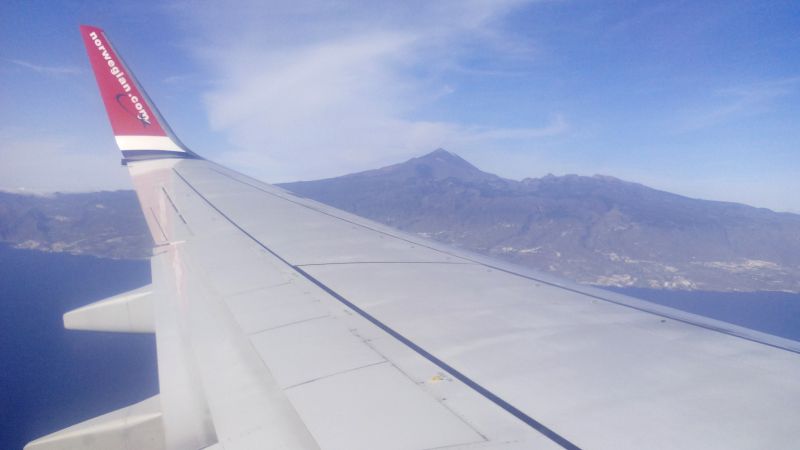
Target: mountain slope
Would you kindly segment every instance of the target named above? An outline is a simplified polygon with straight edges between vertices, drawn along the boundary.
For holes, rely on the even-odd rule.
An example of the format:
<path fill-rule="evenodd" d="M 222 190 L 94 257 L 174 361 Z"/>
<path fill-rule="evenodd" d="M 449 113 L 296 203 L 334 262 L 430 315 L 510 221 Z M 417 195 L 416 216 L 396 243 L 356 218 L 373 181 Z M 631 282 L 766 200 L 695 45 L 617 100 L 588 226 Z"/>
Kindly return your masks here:
<path fill-rule="evenodd" d="M 282 184 L 284 188 L 334 206 L 405 230 L 587 283 L 602 285 L 715 290 L 777 290 L 800 291 L 800 216 L 737 204 L 693 199 L 604 176 L 554 176 L 518 181 L 505 179 L 481 171 L 454 154 L 438 150 L 430 154 L 388 167 L 330 179 Z"/>
<path fill-rule="evenodd" d="M 281 185 L 297 193 L 407 231 L 501 258 L 580 282 L 601 285 L 727 291 L 782 290 L 800 293 L 800 216 L 737 204 L 692 199 L 605 176 L 552 176 L 514 181 L 481 171 L 458 156 L 440 149 L 427 155 L 387 167 L 324 180 L 290 183 Z M 17 247 L 119 258 L 149 258 L 152 244 L 133 191 L 127 191 L 74 194 L 57 194 L 47 197 L 0 193 L 0 239 Z"/>
<path fill-rule="evenodd" d="M 134 192 L 130 191 L 101 192 L 65 194 L 58 193 L 46 196 L 16 194 L 0 191 L 0 241 L 12 243 L 19 248 L 30 248 L 44 251 L 82 254 L 121 259 L 150 258 L 152 242 Z"/>

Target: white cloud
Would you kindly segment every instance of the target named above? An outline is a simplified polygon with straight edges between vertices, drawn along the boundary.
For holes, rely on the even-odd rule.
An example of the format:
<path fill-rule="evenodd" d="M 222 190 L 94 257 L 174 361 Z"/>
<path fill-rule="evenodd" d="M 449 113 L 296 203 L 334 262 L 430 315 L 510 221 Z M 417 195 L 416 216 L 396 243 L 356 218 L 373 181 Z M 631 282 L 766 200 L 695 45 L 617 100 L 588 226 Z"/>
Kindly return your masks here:
<path fill-rule="evenodd" d="M 76 75 L 81 73 L 81 70 L 75 67 L 67 66 L 46 66 L 37 64 L 22 60 L 12 59 L 7 60 L 16 65 L 33 71 L 41 74 L 54 75 Z"/>
<path fill-rule="evenodd" d="M 126 169 L 120 166 L 120 153 L 100 151 L 96 152 L 86 151 L 87 145 L 82 145 L 75 139 L 60 137 L 43 137 L 34 132 L 27 132 L 17 129 L 1 129 L 0 140 L 3 144 L 0 148 L 0 190 L 37 193 L 90 191 L 116 189 L 131 189 L 131 184 Z"/>
<path fill-rule="evenodd" d="M 485 52 L 495 58 L 516 58 L 525 53 L 521 44 L 505 37 L 497 21 L 524 1 L 450 1 L 441 2 L 397 2 L 354 4 L 335 2 L 248 2 L 232 7 L 212 2 L 190 8 L 181 2 L 173 6 L 194 38 L 190 43 L 196 55 L 208 64 L 217 80 L 204 97 L 213 129 L 227 133 L 236 150 L 217 156 L 223 162 L 249 171 L 270 181 L 326 176 L 372 167 L 441 147 L 463 152 L 481 146 L 500 146 L 507 140 L 531 141 L 567 131 L 566 118 L 554 112 L 552 122 L 512 129 L 419 118 L 425 107 L 455 91 L 447 81 L 447 70 L 461 66 L 459 59 L 467 52 Z"/>

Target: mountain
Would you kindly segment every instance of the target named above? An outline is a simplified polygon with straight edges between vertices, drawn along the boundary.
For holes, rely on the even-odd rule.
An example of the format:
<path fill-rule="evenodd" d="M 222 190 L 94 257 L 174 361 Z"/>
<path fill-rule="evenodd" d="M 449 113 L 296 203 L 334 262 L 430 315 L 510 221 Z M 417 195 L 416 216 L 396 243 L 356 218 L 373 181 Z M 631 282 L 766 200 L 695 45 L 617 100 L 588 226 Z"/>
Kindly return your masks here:
<path fill-rule="evenodd" d="M 296 193 L 406 231 L 586 283 L 604 286 L 632 286 L 653 288 L 751 291 L 756 290 L 800 291 L 800 216 L 732 203 L 692 199 L 606 176 L 549 176 L 514 181 L 483 172 L 456 155 L 440 149 L 427 155 L 384 168 L 322 180 L 288 183 L 281 186 Z"/>
<path fill-rule="evenodd" d="M 65 194 L 59 193 L 45 196 L 35 195 L 22 195 L 0 191 L 0 241 L 11 243 L 18 248 L 27 248 L 53 252 L 64 252 L 74 254 L 84 254 L 117 259 L 134 259 L 147 258 L 151 255 L 152 241 L 133 191 L 101 192 Z"/>
<path fill-rule="evenodd" d="M 603 286 L 693 290 L 744 291 L 766 290 L 800 292 L 800 216 L 732 203 L 692 199 L 606 176 L 548 176 L 515 181 L 484 172 L 455 154 L 439 149 L 429 154 L 383 168 L 328 179 L 281 184 L 282 188 L 415 234 L 490 255 L 579 282 Z M 129 191 L 76 194 L 57 194 L 46 197 L 0 193 L 0 239 L 19 247 L 118 258 L 147 258 L 152 244 L 134 194 Z"/>

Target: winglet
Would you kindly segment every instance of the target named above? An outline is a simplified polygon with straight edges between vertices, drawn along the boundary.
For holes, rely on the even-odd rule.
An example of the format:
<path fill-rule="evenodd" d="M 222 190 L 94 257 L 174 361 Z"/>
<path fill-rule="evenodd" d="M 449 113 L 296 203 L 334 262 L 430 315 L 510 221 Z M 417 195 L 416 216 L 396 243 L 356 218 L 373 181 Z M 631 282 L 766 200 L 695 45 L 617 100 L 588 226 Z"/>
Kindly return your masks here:
<path fill-rule="evenodd" d="M 198 158 L 196 154 L 192 152 L 177 138 L 117 52 L 113 48 L 102 29 L 93 26 L 81 25 L 80 30 L 97 83 L 118 145 L 126 160 L 135 160 L 161 158 Z"/>

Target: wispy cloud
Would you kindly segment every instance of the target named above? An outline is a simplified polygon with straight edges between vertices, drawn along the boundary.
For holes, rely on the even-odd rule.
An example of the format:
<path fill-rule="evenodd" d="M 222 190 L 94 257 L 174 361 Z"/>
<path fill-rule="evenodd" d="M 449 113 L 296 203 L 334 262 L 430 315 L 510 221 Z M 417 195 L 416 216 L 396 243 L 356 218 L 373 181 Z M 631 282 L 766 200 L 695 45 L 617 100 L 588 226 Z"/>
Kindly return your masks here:
<path fill-rule="evenodd" d="M 749 117 L 770 112 L 775 102 L 790 95 L 794 95 L 800 86 L 800 76 L 762 81 L 754 83 L 718 89 L 714 91 L 710 106 L 696 107 L 684 113 L 678 131 L 691 131 L 717 125 L 739 117 Z"/>
<path fill-rule="evenodd" d="M 534 139 L 559 135 L 568 131 L 569 127 L 567 122 L 562 114 L 555 114 L 549 123 L 541 127 L 519 128 L 486 128 L 476 127 L 459 130 L 464 134 L 464 139 L 480 141 L 513 140 L 521 140 Z"/>
<path fill-rule="evenodd" d="M 198 57 L 207 63 L 216 78 L 205 99 L 212 127 L 228 134 L 236 150 L 222 157 L 234 165 L 270 167 L 259 175 L 272 180 L 315 177 L 372 167 L 439 147 L 462 151 L 472 147 L 512 140 L 534 140 L 568 131 L 565 117 L 554 113 L 552 123 L 524 128 L 491 127 L 478 123 L 423 120 L 420 111 L 456 91 L 447 80 L 453 67 L 464 66 L 459 61 L 477 50 L 496 59 L 530 57 L 523 43 L 505 36 L 501 24 L 504 16 L 527 1 L 470 1 L 368 3 L 364 4 L 287 2 L 248 2 L 230 9 L 213 2 L 188 9 L 193 13 L 186 19 L 184 3 L 174 5 L 193 34 L 192 47 Z M 236 23 L 236 31 L 231 33 L 230 23 Z M 487 67 L 487 71 L 503 69 Z"/>
<path fill-rule="evenodd" d="M 82 73 L 82 71 L 76 67 L 66 66 L 49 66 L 41 65 L 22 60 L 14 59 L 9 59 L 8 61 L 16 65 L 33 71 L 41 74 L 52 75 L 76 75 Z"/>

